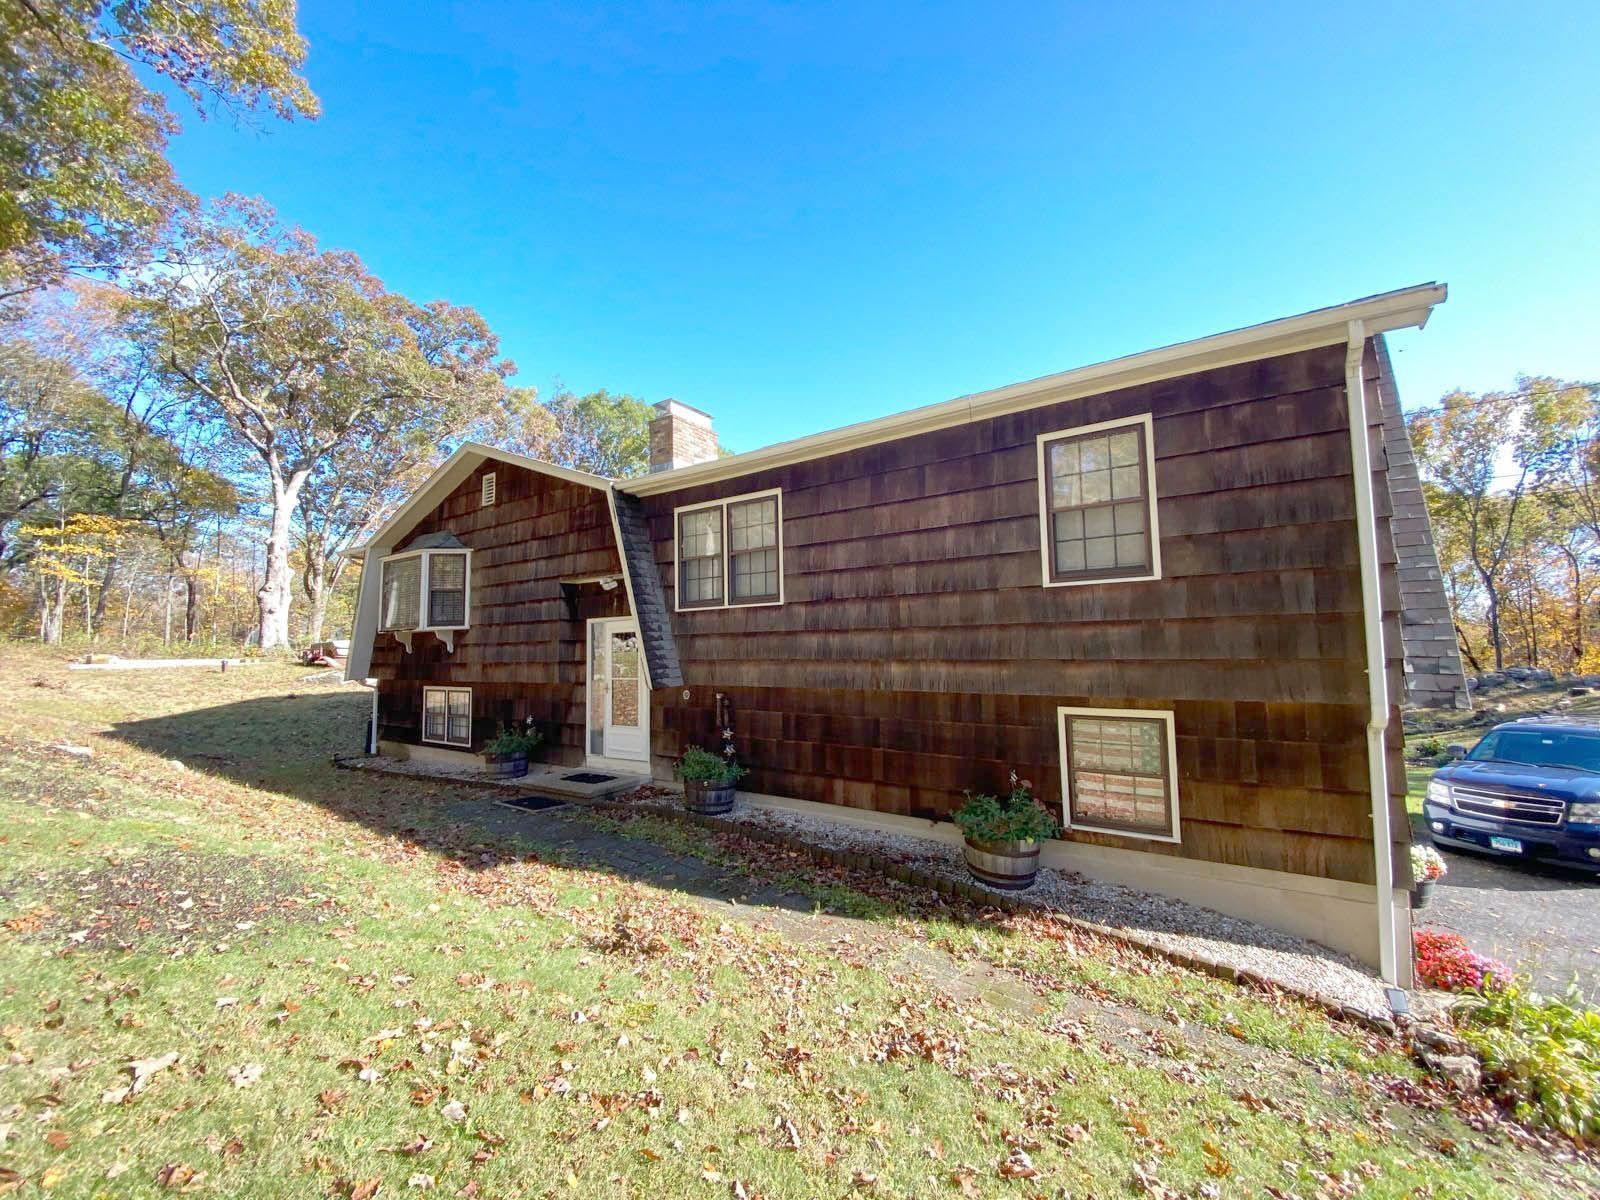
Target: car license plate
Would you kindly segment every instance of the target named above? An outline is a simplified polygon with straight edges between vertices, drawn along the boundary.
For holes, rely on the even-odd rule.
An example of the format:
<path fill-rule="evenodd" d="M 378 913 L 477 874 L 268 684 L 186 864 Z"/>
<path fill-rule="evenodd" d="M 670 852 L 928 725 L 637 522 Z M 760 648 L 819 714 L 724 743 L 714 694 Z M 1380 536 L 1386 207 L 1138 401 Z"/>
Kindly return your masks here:
<path fill-rule="evenodd" d="M 1500 836 L 1491 836 L 1489 840 L 1491 849 L 1512 853 L 1522 853 L 1523 847 L 1519 839 Z"/>

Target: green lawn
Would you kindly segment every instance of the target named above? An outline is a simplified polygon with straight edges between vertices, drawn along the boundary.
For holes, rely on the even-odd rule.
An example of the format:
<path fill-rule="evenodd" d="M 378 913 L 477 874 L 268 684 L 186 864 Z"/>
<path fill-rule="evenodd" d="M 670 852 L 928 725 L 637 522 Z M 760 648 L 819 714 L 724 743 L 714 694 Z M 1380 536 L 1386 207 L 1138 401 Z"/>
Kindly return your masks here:
<path fill-rule="evenodd" d="M 1600 1173 L 1513 1137 L 1480 1112 L 1472 1129 L 1385 1043 L 1285 999 L 1248 993 L 1106 943 L 941 906 L 911 889 L 769 860 L 695 829 L 640 820 L 599 825 L 790 882 L 891 940 L 955 964 L 982 964 L 1030 1002 L 1010 1005 L 953 993 L 856 942 L 824 939 L 800 948 L 753 920 L 728 917 L 680 892 L 529 852 L 445 811 L 459 790 L 332 770 L 327 755 L 359 744 L 367 694 L 305 682 L 302 668 L 70 675 L 42 656 L 0 649 L 0 967 L 0 1192 L 78 1197 L 681 1196 L 1555 1196 L 1600 1187 Z M 90 760 L 51 748 L 89 746 Z"/>

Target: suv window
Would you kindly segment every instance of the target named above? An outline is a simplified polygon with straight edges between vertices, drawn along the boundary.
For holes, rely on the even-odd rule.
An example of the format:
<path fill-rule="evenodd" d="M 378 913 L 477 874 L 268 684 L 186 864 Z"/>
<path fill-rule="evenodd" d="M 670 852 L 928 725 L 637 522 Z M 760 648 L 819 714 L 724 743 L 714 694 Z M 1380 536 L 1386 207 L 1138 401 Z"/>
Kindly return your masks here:
<path fill-rule="evenodd" d="M 1492 731 L 1481 740 L 1466 757 L 1472 761 L 1497 761 L 1530 765 L 1571 768 L 1600 773 L 1600 735 L 1586 733 L 1523 729 L 1503 727 Z"/>

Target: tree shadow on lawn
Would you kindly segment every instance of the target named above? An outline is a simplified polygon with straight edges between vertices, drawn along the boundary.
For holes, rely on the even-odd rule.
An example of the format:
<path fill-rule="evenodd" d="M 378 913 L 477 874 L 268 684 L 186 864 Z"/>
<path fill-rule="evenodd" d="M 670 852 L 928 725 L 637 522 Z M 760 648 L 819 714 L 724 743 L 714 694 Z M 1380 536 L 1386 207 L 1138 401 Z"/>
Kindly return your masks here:
<path fill-rule="evenodd" d="M 401 777 L 336 767 L 333 757 L 361 753 L 371 694 L 343 690 L 260 698 L 113 725 L 110 736 L 194 770 L 303 801 L 394 842 L 397 849 L 419 850 L 465 871 L 486 871 L 531 852 L 542 861 L 602 871 L 623 881 L 644 882 L 713 900 L 810 912 L 817 903 L 805 894 L 645 839 L 630 839 L 589 821 L 569 806 L 531 812 L 500 804 L 510 793 L 457 780 Z M 816 866 L 794 854 L 795 872 L 843 882 L 843 869 Z"/>
<path fill-rule="evenodd" d="M 900 883 L 874 870 L 817 863 L 804 854 L 740 835 L 685 830 L 685 836 L 715 847 L 725 861 L 719 864 L 663 844 L 648 832 L 635 839 L 610 831 L 566 808 L 527 813 L 498 803 L 506 793 L 457 781 L 399 777 L 336 768 L 333 757 L 360 754 L 370 707 L 369 691 L 321 690 L 265 697 L 115 725 L 112 735 L 140 748 L 240 783 L 274 790 L 473 871 L 495 867 L 517 854 L 535 853 L 540 859 L 601 870 L 624 880 L 645 882 L 710 899 L 807 912 L 821 906 L 832 913 L 871 920 L 933 917 L 983 928 L 1004 936 L 1023 935 L 1030 921 L 963 896 L 943 896 L 921 884 Z M 1178 902 L 1153 902 L 1142 893 L 1080 881 L 1095 902 L 1092 920 L 1146 934 L 1193 935 L 1198 931 L 1218 943 L 1292 950 L 1310 945 L 1262 927 Z M 830 885 L 846 887 L 878 903 L 861 905 L 827 893 Z M 1311 947 L 1321 955 L 1363 970 L 1330 949 Z"/>

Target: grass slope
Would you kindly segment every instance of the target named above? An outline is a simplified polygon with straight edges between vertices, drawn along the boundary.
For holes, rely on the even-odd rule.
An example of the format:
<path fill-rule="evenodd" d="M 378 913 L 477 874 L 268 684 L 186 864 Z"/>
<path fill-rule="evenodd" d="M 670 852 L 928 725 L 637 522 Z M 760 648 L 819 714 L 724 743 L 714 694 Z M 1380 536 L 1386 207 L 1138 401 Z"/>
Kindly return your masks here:
<path fill-rule="evenodd" d="M 1101 944 L 939 905 L 905 887 L 751 857 L 737 844 L 639 820 L 599 824 L 614 834 L 792 883 L 815 897 L 827 935 L 799 945 L 772 921 L 484 831 L 460 789 L 331 770 L 326 756 L 358 745 L 368 699 L 361 691 L 300 683 L 304 670 L 268 665 L 237 672 L 68 673 L 42 656 L 0 649 L 0 1007 L 0 1191 L 59 1196 L 831 1196 L 1504 1196 L 1594 1193 L 1595 1170 L 1477 1111 L 1462 1119 L 1386 1045 L 1282 999 L 1255 995 Z M 946 983 L 991 973 L 1027 1001 L 1006 1003 Z M 92 759 L 51 748 L 86 744 Z"/>

